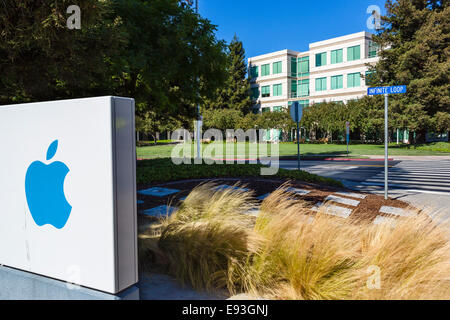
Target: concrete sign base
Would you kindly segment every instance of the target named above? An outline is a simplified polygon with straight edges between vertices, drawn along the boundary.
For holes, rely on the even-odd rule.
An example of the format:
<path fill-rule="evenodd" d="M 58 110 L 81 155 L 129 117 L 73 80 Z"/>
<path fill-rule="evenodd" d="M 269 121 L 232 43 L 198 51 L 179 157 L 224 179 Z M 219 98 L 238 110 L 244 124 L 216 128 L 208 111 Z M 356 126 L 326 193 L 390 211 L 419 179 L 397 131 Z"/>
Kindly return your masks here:
<path fill-rule="evenodd" d="M 140 300 L 139 287 L 133 286 L 115 295 L 110 294 L 74 285 L 61 281 L 6 267 L 0 266 L 0 293 L 0 300 Z"/>

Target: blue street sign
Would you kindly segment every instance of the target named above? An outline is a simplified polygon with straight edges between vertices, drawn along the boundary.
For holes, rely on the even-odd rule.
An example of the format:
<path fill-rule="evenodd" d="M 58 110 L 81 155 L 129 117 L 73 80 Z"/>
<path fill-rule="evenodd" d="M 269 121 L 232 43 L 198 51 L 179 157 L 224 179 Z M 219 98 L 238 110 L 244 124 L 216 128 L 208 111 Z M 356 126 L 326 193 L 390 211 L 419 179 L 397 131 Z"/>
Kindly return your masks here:
<path fill-rule="evenodd" d="M 403 94 L 407 92 L 407 86 L 405 85 L 401 85 L 399 86 L 379 87 L 368 88 L 368 95 L 375 95 L 394 94 Z"/>
<path fill-rule="evenodd" d="M 302 117 L 303 109 L 301 105 L 296 100 L 291 106 L 290 110 L 290 114 L 293 120 L 293 121 L 297 123 L 301 121 Z"/>

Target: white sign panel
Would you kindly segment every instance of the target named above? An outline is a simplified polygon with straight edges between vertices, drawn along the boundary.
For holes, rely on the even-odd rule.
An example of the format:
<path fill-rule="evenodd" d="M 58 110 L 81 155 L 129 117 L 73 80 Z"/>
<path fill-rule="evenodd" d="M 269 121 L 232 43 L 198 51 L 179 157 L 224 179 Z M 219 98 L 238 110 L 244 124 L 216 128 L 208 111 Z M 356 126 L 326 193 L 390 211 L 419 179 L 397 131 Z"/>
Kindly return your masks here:
<path fill-rule="evenodd" d="M 137 250 L 135 153 L 134 126 L 134 99 L 113 97 L 95 98 L 0 106 L 0 264 L 114 294 L 123 290 L 137 282 Z"/>

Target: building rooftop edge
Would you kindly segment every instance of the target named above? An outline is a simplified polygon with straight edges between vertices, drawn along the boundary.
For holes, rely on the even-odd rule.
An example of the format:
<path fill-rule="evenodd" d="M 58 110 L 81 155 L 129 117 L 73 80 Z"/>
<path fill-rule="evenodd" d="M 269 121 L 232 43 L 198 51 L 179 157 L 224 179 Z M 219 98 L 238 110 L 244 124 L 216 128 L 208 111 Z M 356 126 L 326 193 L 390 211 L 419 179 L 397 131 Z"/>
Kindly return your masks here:
<path fill-rule="evenodd" d="M 311 43 L 309 44 L 309 48 L 312 48 L 329 44 L 336 42 L 348 40 L 354 38 L 363 37 L 371 37 L 373 34 L 365 31 L 360 32 L 354 33 L 342 36 L 329 39 Z M 247 58 L 249 62 L 260 60 L 283 54 L 287 54 L 292 55 L 299 56 L 307 54 L 309 51 L 302 52 L 286 49 L 281 50 L 260 55 Z"/>

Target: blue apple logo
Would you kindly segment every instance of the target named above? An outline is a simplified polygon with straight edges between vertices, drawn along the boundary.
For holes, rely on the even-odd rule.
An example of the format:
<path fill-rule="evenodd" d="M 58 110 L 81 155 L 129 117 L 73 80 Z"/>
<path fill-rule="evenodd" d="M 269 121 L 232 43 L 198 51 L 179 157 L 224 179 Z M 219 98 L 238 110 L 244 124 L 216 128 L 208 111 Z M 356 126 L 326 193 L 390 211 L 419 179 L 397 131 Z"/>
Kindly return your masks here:
<path fill-rule="evenodd" d="M 72 207 L 67 201 L 64 194 L 64 181 L 70 169 L 63 162 L 54 162 L 48 165 L 36 160 L 28 167 L 25 180 L 25 189 L 28 206 L 34 221 L 39 226 L 49 224 L 58 229 L 62 229 L 66 224 L 71 212 Z M 58 139 L 50 144 L 47 153 L 47 161 L 53 159 L 58 147 Z"/>

